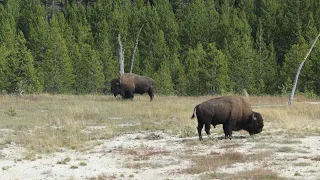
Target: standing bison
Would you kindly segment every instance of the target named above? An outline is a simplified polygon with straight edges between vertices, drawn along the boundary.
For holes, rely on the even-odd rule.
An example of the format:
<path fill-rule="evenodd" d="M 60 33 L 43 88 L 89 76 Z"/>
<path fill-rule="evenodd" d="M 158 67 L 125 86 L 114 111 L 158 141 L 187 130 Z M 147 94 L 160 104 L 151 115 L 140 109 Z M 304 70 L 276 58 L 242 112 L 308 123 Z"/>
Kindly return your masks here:
<path fill-rule="evenodd" d="M 111 91 L 116 97 L 119 93 L 124 99 L 133 99 L 134 97 L 134 93 L 142 94 L 147 93 L 150 97 L 150 101 L 152 101 L 154 97 L 155 86 L 155 82 L 150 78 L 145 76 L 142 76 L 131 73 L 124 73 L 126 74 L 122 74 L 119 78 L 111 80 Z"/>
<path fill-rule="evenodd" d="M 204 125 L 207 136 L 211 135 L 210 134 L 210 125 L 212 124 L 214 127 L 218 124 L 223 124 L 223 128 L 225 137 L 231 139 L 232 137 L 232 131 L 237 131 L 242 129 L 247 131 L 251 135 L 256 134 L 261 132 L 264 125 L 263 123 L 263 119 L 260 113 L 252 111 L 250 104 L 242 97 L 232 96 L 222 96 L 224 97 L 219 97 L 208 100 L 196 106 L 193 113 L 191 119 L 196 115 L 198 120 L 198 124 L 197 131 L 198 129 L 199 140 L 202 140 L 201 132 Z"/>

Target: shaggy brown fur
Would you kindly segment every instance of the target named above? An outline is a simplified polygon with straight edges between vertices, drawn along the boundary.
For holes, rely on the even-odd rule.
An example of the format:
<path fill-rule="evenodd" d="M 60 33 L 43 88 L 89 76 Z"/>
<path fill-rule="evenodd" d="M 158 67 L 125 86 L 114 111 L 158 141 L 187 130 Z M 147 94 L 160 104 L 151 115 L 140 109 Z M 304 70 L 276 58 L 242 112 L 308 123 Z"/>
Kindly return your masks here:
<path fill-rule="evenodd" d="M 205 130 L 208 135 L 210 135 L 210 125 L 216 126 L 218 124 L 223 124 L 224 134 L 225 132 L 225 138 L 232 138 L 232 131 L 235 131 L 243 129 L 247 131 L 251 134 L 261 133 L 263 126 L 263 120 L 261 114 L 256 112 L 252 111 L 250 103 L 245 99 L 241 97 L 235 96 L 222 96 L 224 97 L 219 97 L 208 100 L 198 105 L 194 108 L 194 112 L 191 118 L 194 118 L 196 112 L 197 117 L 198 121 L 198 129 L 199 139 L 202 140 L 201 131 L 205 124 Z"/>
<path fill-rule="evenodd" d="M 154 97 L 155 86 L 155 82 L 150 78 L 146 76 L 141 76 L 136 74 L 130 73 L 126 73 L 122 75 L 117 79 L 113 79 L 111 82 L 111 91 L 116 97 L 119 93 L 123 98 L 128 99 L 133 99 L 134 97 L 134 93 L 142 94 L 147 93 L 148 93 L 150 97 L 150 101 L 152 101 Z"/>

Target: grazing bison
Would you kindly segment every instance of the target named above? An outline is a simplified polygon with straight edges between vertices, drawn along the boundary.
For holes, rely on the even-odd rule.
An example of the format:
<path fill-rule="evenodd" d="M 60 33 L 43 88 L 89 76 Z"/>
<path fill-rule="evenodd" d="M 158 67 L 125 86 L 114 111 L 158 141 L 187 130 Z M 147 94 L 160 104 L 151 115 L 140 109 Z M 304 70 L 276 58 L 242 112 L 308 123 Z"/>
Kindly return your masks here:
<path fill-rule="evenodd" d="M 263 123 L 263 119 L 260 113 L 252 111 L 250 104 L 242 97 L 232 96 L 222 96 L 224 97 L 219 97 L 208 100 L 196 106 L 193 113 L 191 120 L 196 114 L 198 121 L 198 130 L 199 140 L 202 140 L 201 132 L 204 125 L 205 126 L 205 130 L 208 136 L 210 135 L 210 125 L 212 124 L 214 127 L 218 124 L 223 124 L 223 128 L 225 137 L 231 139 L 232 137 L 232 131 L 237 131 L 242 129 L 247 131 L 251 135 L 256 134 L 261 132 L 264 125 Z"/>
<path fill-rule="evenodd" d="M 124 73 L 126 74 L 122 74 L 119 78 L 111 80 L 111 91 L 116 97 L 119 93 L 124 99 L 133 99 L 134 97 L 134 93 L 142 94 L 147 93 L 148 93 L 150 97 L 150 101 L 152 101 L 154 97 L 155 86 L 155 82 L 150 78 L 145 76 L 142 76 L 131 73 Z"/>

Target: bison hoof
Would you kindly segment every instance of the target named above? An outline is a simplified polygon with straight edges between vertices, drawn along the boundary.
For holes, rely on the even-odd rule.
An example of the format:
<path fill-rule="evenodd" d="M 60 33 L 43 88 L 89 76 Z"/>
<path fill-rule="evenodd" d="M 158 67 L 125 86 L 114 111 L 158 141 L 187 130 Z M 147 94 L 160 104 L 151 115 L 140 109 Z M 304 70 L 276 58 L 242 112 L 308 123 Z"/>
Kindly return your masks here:
<path fill-rule="evenodd" d="M 201 137 L 199 137 L 199 140 L 202 141 L 204 139 Z"/>

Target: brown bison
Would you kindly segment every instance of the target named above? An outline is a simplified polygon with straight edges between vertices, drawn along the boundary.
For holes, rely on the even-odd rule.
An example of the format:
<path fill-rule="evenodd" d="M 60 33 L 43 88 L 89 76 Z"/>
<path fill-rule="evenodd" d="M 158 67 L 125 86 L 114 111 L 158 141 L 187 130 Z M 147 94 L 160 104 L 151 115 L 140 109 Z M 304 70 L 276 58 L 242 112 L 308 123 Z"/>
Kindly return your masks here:
<path fill-rule="evenodd" d="M 124 74 L 123 74 L 118 78 L 112 80 L 111 83 L 111 91 L 116 97 L 119 93 L 124 99 L 133 99 L 134 97 L 134 93 L 142 94 L 147 93 L 150 97 L 150 101 L 152 101 L 154 97 L 155 86 L 155 82 L 150 78 L 146 76 L 141 76 L 136 74 L 130 73 L 126 73 Z"/>
<path fill-rule="evenodd" d="M 202 140 L 201 132 L 204 125 L 205 126 L 205 130 L 208 136 L 210 136 L 210 125 L 212 124 L 214 127 L 218 124 L 223 124 L 223 129 L 226 138 L 232 139 L 232 131 L 245 130 L 251 135 L 256 134 L 261 132 L 264 125 L 263 123 L 263 119 L 260 113 L 252 111 L 250 104 L 242 97 L 232 96 L 223 96 L 208 100 L 202 103 L 197 105 L 194 109 L 191 119 L 196 115 L 198 120 L 198 124 L 197 131 L 198 129 L 199 140 Z"/>

